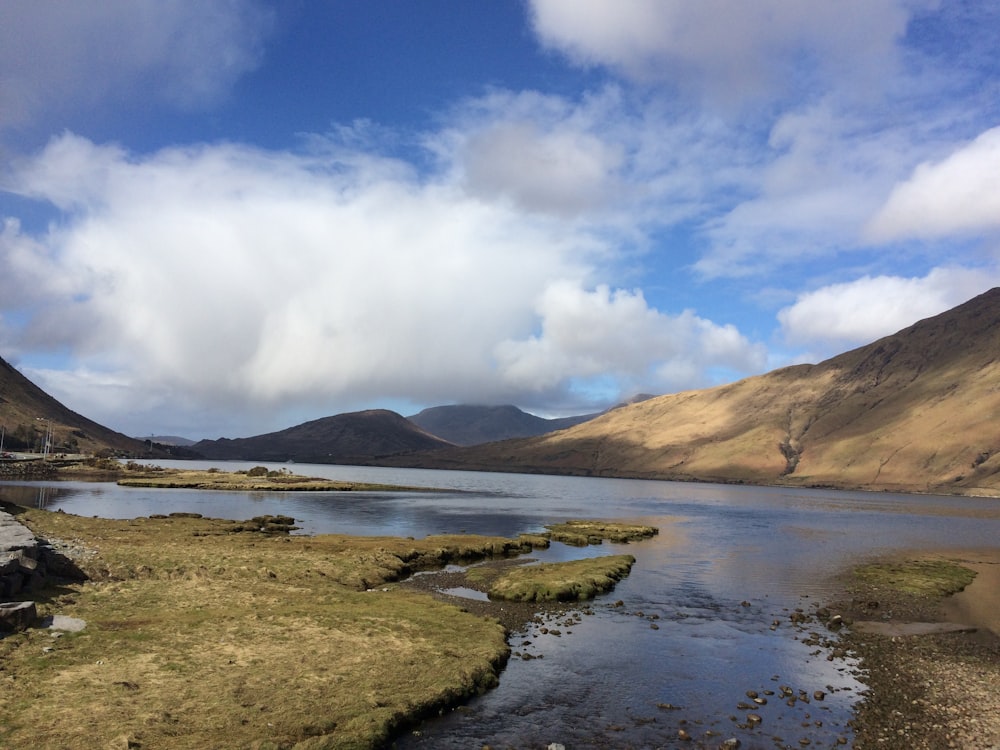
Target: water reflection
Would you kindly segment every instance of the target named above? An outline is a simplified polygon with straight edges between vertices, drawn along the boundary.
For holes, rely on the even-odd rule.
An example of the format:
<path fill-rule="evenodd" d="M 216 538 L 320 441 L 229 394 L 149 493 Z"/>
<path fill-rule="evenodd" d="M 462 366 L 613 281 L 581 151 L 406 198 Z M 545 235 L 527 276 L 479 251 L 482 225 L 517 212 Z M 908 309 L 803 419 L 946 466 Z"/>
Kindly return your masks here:
<path fill-rule="evenodd" d="M 290 514 L 304 533 L 413 536 L 462 532 L 514 536 L 573 518 L 631 519 L 657 526 L 661 535 L 642 543 L 572 548 L 557 544 L 532 556 L 549 561 L 628 551 L 638 559 L 629 577 L 592 605 L 592 613 L 564 622 L 537 623 L 511 641 L 515 653 L 496 690 L 398 740 L 400 748 L 541 747 L 556 741 L 571 747 L 716 747 L 724 738 L 739 737 L 744 748 L 798 745 L 800 738 L 826 748 L 850 734 L 847 722 L 861 686 L 853 679 L 851 662 L 832 657 L 829 646 L 790 624 L 789 615 L 796 607 L 810 612 L 832 592 L 831 577 L 854 559 L 895 550 L 993 547 L 1000 536 L 1000 500 L 618 480 L 332 466 L 295 466 L 295 472 L 330 478 L 440 488 L 441 492 L 247 493 L 122 488 L 106 483 L 0 483 L 0 499 L 79 514 L 123 518 L 180 511 L 240 519 L 262 514 Z M 745 708 L 748 689 L 768 698 L 766 704 Z M 780 699 L 780 687 L 793 688 L 795 700 Z M 746 716 L 758 713 L 762 723 L 749 726 Z M 255 464 L 232 463 L 226 469 L 248 469 Z M 678 740 L 681 729 L 692 736 L 692 743 Z"/>

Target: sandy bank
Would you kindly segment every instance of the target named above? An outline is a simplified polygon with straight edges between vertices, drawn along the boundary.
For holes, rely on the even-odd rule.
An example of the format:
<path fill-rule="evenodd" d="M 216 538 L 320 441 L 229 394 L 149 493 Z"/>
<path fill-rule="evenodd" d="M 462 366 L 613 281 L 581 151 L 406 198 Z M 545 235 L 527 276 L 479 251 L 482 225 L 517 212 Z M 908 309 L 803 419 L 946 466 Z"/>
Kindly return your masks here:
<path fill-rule="evenodd" d="M 978 573 L 975 579 L 965 590 L 946 599 L 942 606 L 943 615 L 949 622 L 966 623 L 987 630 L 1000 638 L 1000 549 L 956 553 L 947 557 Z"/>

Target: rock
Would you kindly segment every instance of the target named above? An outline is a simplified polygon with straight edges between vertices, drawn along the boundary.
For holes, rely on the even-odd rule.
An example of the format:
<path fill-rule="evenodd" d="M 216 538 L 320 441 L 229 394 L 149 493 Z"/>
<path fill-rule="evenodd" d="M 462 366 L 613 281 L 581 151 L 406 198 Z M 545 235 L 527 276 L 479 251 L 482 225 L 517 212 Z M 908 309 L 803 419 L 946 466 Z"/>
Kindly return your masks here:
<path fill-rule="evenodd" d="M 55 631 L 72 632 L 80 632 L 86 628 L 86 622 L 81 619 L 60 615 L 52 615 L 41 619 L 40 627 Z"/>
<path fill-rule="evenodd" d="M 21 602 L 14 602 L 0 603 L 0 628 L 16 631 L 25 629 L 31 626 L 37 618 L 37 612 L 35 602 L 31 601 L 23 601 Z"/>
<path fill-rule="evenodd" d="M 45 565 L 39 565 L 39 542 L 31 531 L 16 521 L 11 514 L 0 511 L 0 597 L 11 597 L 25 588 L 36 588 L 43 582 Z"/>
<path fill-rule="evenodd" d="M 719 745 L 720 750 L 737 750 L 741 745 L 741 741 L 737 738 L 730 738 L 724 741 Z"/>
<path fill-rule="evenodd" d="M 124 734 L 115 738 L 108 746 L 109 750 L 130 750 L 141 747 L 140 743 L 132 735 Z"/>
<path fill-rule="evenodd" d="M 551 743 L 547 746 L 547 750 L 566 750 L 565 746 L 559 743 Z"/>

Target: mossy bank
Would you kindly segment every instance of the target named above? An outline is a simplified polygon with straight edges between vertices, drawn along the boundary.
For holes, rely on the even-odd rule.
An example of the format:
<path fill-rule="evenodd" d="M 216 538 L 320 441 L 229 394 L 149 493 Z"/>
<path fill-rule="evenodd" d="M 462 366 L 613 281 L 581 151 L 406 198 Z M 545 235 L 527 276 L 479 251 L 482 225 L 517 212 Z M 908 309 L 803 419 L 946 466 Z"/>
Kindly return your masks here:
<path fill-rule="evenodd" d="M 260 525 L 179 515 L 170 517 L 109 520 L 5 506 L 38 535 L 54 541 L 90 578 L 84 582 L 69 582 L 34 593 L 40 616 L 63 615 L 86 621 L 83 631 L 54 637 L 52 631 L 35 628 L 0 639 L 0 747 L 31 747 L 37 750 L 92 747 L 173 748 L 378 748 L 411 722 L 493 686 L 509 655 L 505 627 L 493 617 L 484 617 L 395 582 L 416 571 L 484 559 L 506 558 L 531 551 L 531 540 L 463 535 L 411 539 L 325 535 L 312 537 L 262 533 Z"/>
<path fill-rule="evenodd" d="M 869 687 L 855 718 L 855 750 L 940 750 L 950 748 L 991 748 L 1000 746 L 1000 696 L 996 689 L 1000 682 L 1000 638 L 982 623 L 971 623 L 979 627 L 953 630 L 915 627 L 946 623 L 954 594 L 980 596 L 974 589 L 981 584 L 973 568 L 1000 565 L 995 549 L 977 562 L 969 562 L 962 556 L 901 556 L 869 562 L 851 569 L 842 580 L 849 598 L 837 606 L 853 626 L 843 633 L 845 643 L 860 659 L 863 681 Z M 893 627 L 887 632 L 863 627 L 870 622 Z M 981 581 L 991 589 L 981 595 L 992 596 L 994 581 Z"/>

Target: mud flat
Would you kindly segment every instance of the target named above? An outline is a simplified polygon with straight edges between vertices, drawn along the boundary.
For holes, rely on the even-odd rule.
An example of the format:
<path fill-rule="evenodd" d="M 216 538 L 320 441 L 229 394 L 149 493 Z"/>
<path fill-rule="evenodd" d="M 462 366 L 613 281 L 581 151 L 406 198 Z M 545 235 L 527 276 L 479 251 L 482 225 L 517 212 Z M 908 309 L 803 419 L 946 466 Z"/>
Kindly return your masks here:
<path fill-rule="evenodd" d="M 844 636 L 845 644 L 860 656 L 864 682 L 870 687 L 855 717 L 855 749 L 880 748 L 887 750 L 991 749 L 1000 747 L 1000 601 L 1000 549 L 914 557 L 903 555 L 854 568 L 844 581 L 851 598 L 841 604 L 846 619 L 853 622 Z"/>

